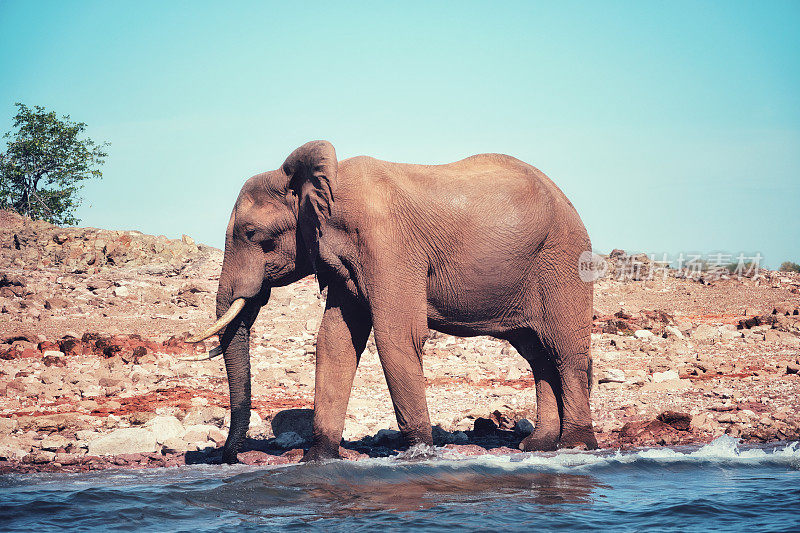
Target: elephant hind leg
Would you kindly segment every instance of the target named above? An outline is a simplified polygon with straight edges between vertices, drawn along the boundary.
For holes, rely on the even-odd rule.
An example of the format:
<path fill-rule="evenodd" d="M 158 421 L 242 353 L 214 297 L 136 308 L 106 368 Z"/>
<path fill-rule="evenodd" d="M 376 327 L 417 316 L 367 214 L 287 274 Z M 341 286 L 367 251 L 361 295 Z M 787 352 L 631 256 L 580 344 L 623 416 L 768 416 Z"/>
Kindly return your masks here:
<path fill-rule="evenodd" d="M 512 344 L 517 350 L 531 365 L 536 385 L 537 413 L 534 431 L 520 443 L 520 448 L 524 451 L 547 451 L 557 449 L 561 432 L 561 384 L 555 365 L 542 344 L 537 334 L 532 330 L 526 329 L 519 332 L 509 339 Z"/>

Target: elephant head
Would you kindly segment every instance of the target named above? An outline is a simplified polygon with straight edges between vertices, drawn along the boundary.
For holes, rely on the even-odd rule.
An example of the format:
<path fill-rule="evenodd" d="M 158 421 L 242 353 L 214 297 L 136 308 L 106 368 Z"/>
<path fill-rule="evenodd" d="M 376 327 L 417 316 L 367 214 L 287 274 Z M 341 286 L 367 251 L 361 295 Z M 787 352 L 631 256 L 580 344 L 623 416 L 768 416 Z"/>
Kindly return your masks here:
<path fill-rule="evenodd" d="M 254 176 L 245 183 L 234 206 L 226 231 L 225 250 L 216 301 L 217 322 L 202 333 L 188 340 L 197 343 L 220 332 L 220 347 L 224 356 L 230 392 L 231 420 L 229 435 L 223 451 L 223 462 L 235 462 L 238 449 L 248 429 L 251 403 L 249 345 L 250 330 L 261 307 L 268 302 L 271 287 L 287 285 L 313 272 L 320 228 L 331 212 L 337 176 L 337 159 L 333 146 L 325 141 L 312 141 L 293 151 L 279 169 Z"/>

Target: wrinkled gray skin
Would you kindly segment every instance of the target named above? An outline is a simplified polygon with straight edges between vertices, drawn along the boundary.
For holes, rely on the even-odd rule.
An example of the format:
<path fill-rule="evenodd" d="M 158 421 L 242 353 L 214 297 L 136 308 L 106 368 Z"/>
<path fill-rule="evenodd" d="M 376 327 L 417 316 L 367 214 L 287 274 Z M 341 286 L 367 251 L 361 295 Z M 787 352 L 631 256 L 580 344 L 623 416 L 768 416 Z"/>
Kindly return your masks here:
<path fill-rule="evenodd" d="M 422 349 L 430 328 L 458 336 L 488 335 L 508 340 L 531 365 L 538 393 L 536 430 L 521 443 L 524 450 L 551 450 L 562 445 L 596 447 L 589 405 L 589 353 L 593 287 L 578 278 L 578 255 L 591 248 L 587 233 L 573 206 L 551 180 L 534 167 L 507 155 L 481 154 L 451 164 L 434 166 L 390 163 L 365 156 L 338 162 L 332 144 L 313 140 L 294 151 L 279 169 L 251 177 L 244 185 L 234 207 L 226 233 L 225 253 L 217 298 L 217 317 L 222 315 L 236 298 L 247 298 L 247 305 L 221 336 L 231 398 L 231 425 L 222 460 L 234 463 L 248 427 L 251 402 L 248 334 L 260 308 L 267 303 L 271 287 L 286 285 L 314 272 L 329 294 L 317 341 L 313 442 L 303 460 L 337 458 L 354 373 L 372 329 L 401 432 L 409 444 L 433 442 L 424 388 Z"/>

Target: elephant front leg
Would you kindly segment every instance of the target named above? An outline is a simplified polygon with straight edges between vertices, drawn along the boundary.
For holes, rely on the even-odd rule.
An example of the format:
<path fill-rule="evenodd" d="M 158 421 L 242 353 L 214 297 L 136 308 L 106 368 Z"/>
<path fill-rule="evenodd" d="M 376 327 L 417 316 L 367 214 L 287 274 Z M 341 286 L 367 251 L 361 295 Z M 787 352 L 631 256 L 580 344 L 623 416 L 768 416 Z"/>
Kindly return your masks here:
<path fill-rule="evenodd" d="M 426 296 L 409 290 L 377 299 L 372 309 L 376 344 L 395 412 L 398 426 L 407 443 L 412 446 L 419 443 L 433 445 L 431 425 L 425 395 L 425 380 L 422 367 L 422 348 L 428 334 L 427 319 L 424 305 Z"/>
<path fill-rule="evenodd" d="M 342 295 L 340 290 L 334 287 L 329 287 L 329 293 L 325 311 L 317 338 L 315 391 L 312 446 L 303 457 L 303 461 L 314 461 L 339 457 L 339 446 L 342 436 L 346 411 L 354 377 L 360 356 L 364 349 L 371 329 L 371 320 L 369 314 L 350 299 Z"/>

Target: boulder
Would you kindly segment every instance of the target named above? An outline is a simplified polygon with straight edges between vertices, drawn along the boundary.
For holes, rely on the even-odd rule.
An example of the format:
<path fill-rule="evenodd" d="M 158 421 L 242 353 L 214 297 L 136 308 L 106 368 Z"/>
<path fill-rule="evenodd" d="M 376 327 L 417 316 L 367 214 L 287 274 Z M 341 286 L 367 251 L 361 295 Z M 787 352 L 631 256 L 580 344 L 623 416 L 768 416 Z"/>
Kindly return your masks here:
<path fill-rule="evenodd" d="M 44 438 L 39 442 L 39 446 L 42 450 L 54 452 L 62 448 L 66 448 L 70 444 L 70 440 L 63 436 L 58 434 L 54 434 Z"/>
<path fill-rule="evenodd" d="M 219 430 L 216 426 L 210 425 L 198 424 L 187 427 L 182 439 L 187 442 L 206 442 L 208 441 L 212 431 L 218 434 Z"/>
<path fill-rule="evenodd" d="M 534 425 L 526 418 L 521 418 L 515 423 L 514 428 L 514 433 L 519 436 L 525 437 L 533 433 L 534 429 Z"/>
<path fill-rule="evenodd" d="M 684 339 L 685 338 L 683 334 L 678 327 L 669 325 L 665 327 L 664 332 L 664 338 Z"/>
<path fill-rule="evenodd" d="M 668 370 L 663 372 L 654 372 L 652 375 L 652 383 L 659 383 L 679 379 L 679 373 L 673 370 Z"/>
<path fill-rule="evenodd" d="M 600 383 L 624 383 L 626 380 L 626 376 L 623 370 L 617 369 L 608 369 L 603 372 L 602 377 L 597 381 Z"/>
<path fill-rule="evenodd" d="M 280 434 L 273 442 L 274 445 L 283 449 L 292 449 L 302 447 L 306 442 L 306 440 L 298 434 L 292 431 L 287 431 Z"/>
<path fill-rule="evenodd" d="M 279 436 L 284 433 L 291 431 L 299 435 L 304 439 L 311 440 L 312 434 L 313 410 L 309 409 L 290 409 L 278 412 L 272 420 L 271 424 L 274 435 Z"/>
<path fill-rule="evenodd" d="M 29 445 L 23 445 L 23 443 L 0 441 L 0 460 L 15 461 L 20 461 L 30 452 L 31 448 Z"/>
<path fill-rule="evenodd" d="M 396 448 L 402 445 L 403 439 L 401 432 L 397 430 L 387 429 L 380 429 L 375 436 L 375 440 L 376 444 L 392 448 Z"/>
<path fill-rule="evenodd" d="M 262 418 L 255 410 L 251 410 L 250 419 L 248 428 L 247 437 L 254 438 L 269 436 L 269 429 Z"/>
<path fill-rule="evenodd" d="M 160 450 L 156 436 L 151 430 L 140 428 L 124 428 L 116 430 L 109 434 L 89 442 L 88 455 L 112 455 L 134 453 L 152 453 Z"/>
<path fill-rule="evenodd" d="M 701 342 L 712 342 L 721 335 L 717 327 L 706 324 L 700 324 L 692 331 L 691 336 L 692 339 Z"/>
<path fill-rule="evenodd" d="M 151 419 L 145 424 L 145 428 L 149 429 L 155 436 L 158 443 L 163 445 L 168 439 L 182 437 L 185 432 L 183 425 L 175 416 L 169 415 L 159 415 Z"/>

